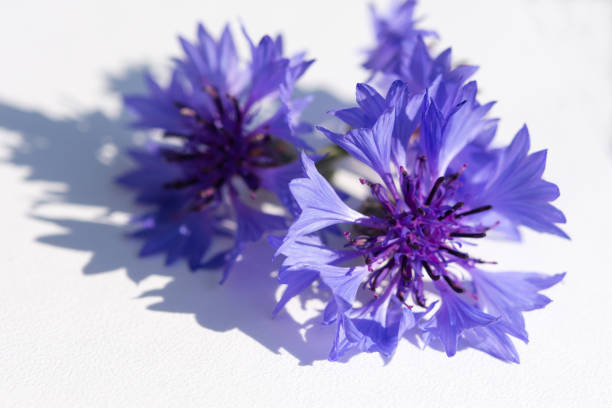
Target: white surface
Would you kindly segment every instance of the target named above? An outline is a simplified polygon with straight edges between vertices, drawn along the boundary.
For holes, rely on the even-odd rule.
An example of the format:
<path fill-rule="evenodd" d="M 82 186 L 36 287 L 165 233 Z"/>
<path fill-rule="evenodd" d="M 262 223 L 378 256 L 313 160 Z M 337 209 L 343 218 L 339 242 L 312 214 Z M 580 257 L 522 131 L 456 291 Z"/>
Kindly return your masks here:
<path fill-rule="evenodd" d="M 453 44 L 456 60 L 480 64 L 479 79 L 483 100 L 498 99 L 494 114 L 501 117 L 500 137 L 506 142 L 525 121 L 531 129 L 534 149 L 549 147 L 548 178 L 561 186 L 562 196 L 556 204 L 566 213 L 572 242 L 528 233 L 524 245 L 490 245 L 482 249 L 508 269 L 568 273 L 565 283 L 547 292 L 555 301 L 545 309 L 527 314 L 530 346 L 518 344 L 522 365 L 506 365 L 478 351 L 462 351 L 452 359 L 432 350 L 420 351 L 406 341 L 386 367 L 376 355 L 362 355 L 343 365 L 324 361 L 333 333 L 328 329 L 313 329 L 305 342 L 297 330 L 310 315 L 296 302 L 276 320 L 270 319 L 276 282 L 242 264 L 221 288 L 216 274 L 191 275 L 184 265 L 164 269 L 161 258 L 137 260 L 138 242 L 123 238 L 125 214 L 135 210 L 131 194 L 112 185 L 112 178 L 127 167 L 123 158 L 113 156 L 112 143 L 127 145 L 131 138 L 117 118 L 120 111 L 117 95 L 109 90 L 108 76 L 121 79 L 114 87 L 123 90 L 133 86 L 133 76 L 125 77 L 126 70 L 148 63 L 163 71 L 170 56 L 177 54 L 176 32 L 192 36 L 199 18 L 217 33 L 223 21 L 241 16 L 253 36 L 284 31 L 290 51 L 306 49 L 318 60 L 301 84 L 308 89 L 330 88 L 345 101 L 351 101 L 355 82 L 365 78 L 358 52 L 371 38 L 365 2 L 359 1 L 103 1 L 57 1 L 4 2 L 0 16 L 1 53 L 0 76 L 0 248 L 0 406 L 287 406 L 536 407 L 611 406 L 612 272 L 609 262 L 612 190 L 612 2 L 604 0 L 462 0 L 424 0 L 418 14 L 427 16 L 424 26 L 438 30 L 445 44 Z M 264 245 L 249 252 L 246 258 L 267 260 L 270 254 Z"/>

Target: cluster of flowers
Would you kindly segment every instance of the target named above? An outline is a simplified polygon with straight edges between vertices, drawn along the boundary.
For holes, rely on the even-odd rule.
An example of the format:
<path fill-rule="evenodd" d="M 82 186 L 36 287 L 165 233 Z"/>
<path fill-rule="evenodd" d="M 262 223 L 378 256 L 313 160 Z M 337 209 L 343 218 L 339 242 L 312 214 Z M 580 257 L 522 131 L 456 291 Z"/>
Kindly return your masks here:
<path fill-rule="evenodd" d="M 343 360 L 357 352 L 377 352 L 389 359 L 402 337 L 416 333 L 425 345 L 442 348 L 451 357 L 459 347 L 473 347 L 505 361 L 520 361 L 510 336 L 528 341 L 522 312 L 544 307 L 551 300 L 538 292 L 563 280 L 564 273 L 551 276 L 535 273 L 485 271 L 488 262 L 472 255 L 466 248 L 490 235 L 518 241 L 520 225 L 541 232 L 568 237 L 556 224 L 566 222 L 563 213 L 549 203 L 560 195 L 557 186 L 542 179 L 547 152 L 529 153 L 529 132 L 524 126 L 507 147 L 491 147 L 498 120 L 485 117 L 493 104 L 478 102 L 476 82 L 467 82 L 478 68 L 466 65 L 452 66 L 450 49 L 433 57 L 423 39 L 436 33 L 415 28 L 414 1 L 405 1 L 393 6 L 388 16 L 373 15 L 377 42 L 363 66 L 371 72 L 370 83 L 385 91 L 382 96 L 371 84 L 357 84 L 356 107 L 329 112 L 351 128 L 344 135 L 317 128 L 333 143 L 376 172 L 378 180 L 355 179 L 368 187 L 372 194 L 359 208 L 350 208 L 314 165 L 317 158 L 302 137 L 313 130 L 298 118 L 311 99 L 291 99 L 294 85 L 312 63 L 302 54 L 289 58 L 283 56 L 282 38 L 263 37 L 256 45 L 244 31 L 252 53 L 249 64 L 241 64 L 228 27 L 217 42 L 199 25 L 195 44 L 180 38 L 185 57 L 177 60 L 170 84 L 165 89 L 148 76 L 149 95 L 125 97 L 126 105 L 139 117 L 136 126 L 163 130 L 163 137 L 149 143 L 147 151 L 131 152 L 139 167 L 119 180 L 139 192 L 138 200 L 151 205 L 154 211 L 134 218 L 139 228 L 135 235 L 146 239 L 140 255 L 165 252 L 168 265 L 184 256 L 193 270 L 223 268 L 223 282 L 246 245 L 273 231 L 286 231 L 284 236 L 268 235 L 268 241 L 284 258 L 278 281 L 287 285 L 275 312 L 316 281 L 332 293 L 322 315 L 322 323 L 337 325 L 329 360 Z M 266 213 L 260 204 L 275 196 L 286 209 L 287 217 Z M 321 233 L 331 230 L 344 233 L 323 241 Z"/>

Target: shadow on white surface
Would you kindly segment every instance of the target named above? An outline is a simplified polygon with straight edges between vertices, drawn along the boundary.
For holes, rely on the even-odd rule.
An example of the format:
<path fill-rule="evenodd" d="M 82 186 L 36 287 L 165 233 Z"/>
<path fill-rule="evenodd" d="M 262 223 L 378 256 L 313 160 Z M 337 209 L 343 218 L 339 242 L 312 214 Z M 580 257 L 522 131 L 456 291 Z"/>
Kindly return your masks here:
<path fill-rule="evenodd" d="M 162 297 L 160 302 L 150 305 L 149 309 L 158 311 L 193 314 L 200 325 L 208 329 L 221 332 L 237 329 L 254 339 L 271 351 L 278 354 L 282 348 L 298 359 L 301 365 L 311 364 L 317 360 L 326 359 L 334 336 L 334 328 L 322 326 L 314 319 L 301 324 L 285 311 L 281 311 L 274 319 L 271 313 L 276 303 L 277 282 L 270 274 L 278 268 L 278 262 L 272 262 L 273 250 L 266 244 L 262 242 L 251 246 L 245 251 L 243 260 L 236 265 L 226 282 L 222 285 L 218 285 L 219 273 L 202 272 L 197 274 L 177 273 L 172 281 L 162 288 L 145 292 L 141 297 Z M 308 300 L 316 296 L 313 292 L 305 292 L 299 299 L 303 308 Z"/>
<path fill-rule="evenodd" d="M 334 328 L 322 326 L 311 320 L 300 323 L 283 310 L 274 320 L 271 314 L 276 302 L 277 280 L 269 275 L 279 266 L 271 262 L 272 250 L 263 241 L 247 250 L 242 261 L 235 268 L 225 285 L 218 285 L 220 273 L 208 272 L 191 273 L 184 267 L 164 268 L 161 257 L 154 262 L 144 262 L 137 257 L 138 241 L 127 239 L 125 223 L 114 221 L 113 215 L 143 211 L 133 204 L 134 194 L 112 183 L 114 179 L 131 166 L 122 151 L 133 143 L 133 133 L 127 125 L 129 119 L 124 111 L 116 119 L 102 112 L 87 112 L 74 118 L 56 119 L 41 112 L 23 109 L 0 101 L 0 127 L 19 134 L 22 140 L 10 153 L 7 162 L 30 170 L 25 181 L 54 183 L 44 187 L 44 194 L 32 201 L 29 214 L 34 219 L 60 226 L 66 232 L 38 237 L 37 241 L 57 247 L 89 252 L 93 255 L 81 271 L 86 275 L 102 273 L 124 269 L 131 281 L 138 283 L 152 275 L 170 276 L 172 280 L 160 289 L 146 291 L 140 297 L 162 297 L 161 301 L 150 306 L 150 310 L 193 314 L 200 325 L 210 330 L 221 332 L 237 329 L 255 340 L 272 352 L 279 353 L 283 348 L 303 365 L 326 358 L 334 335 Z M 126 69 L 123 75 L 108 79 L 108 90 L 116 96 L 141 91 L 143 66 Z M 304 112 L 305 120 L 315 123 L 324 122 L 326 110 L 348 105 L 323 91 L 312 91 L 316 101 Z M 72 211 L 91 207 L 102 208 L 102 216 L 75 216 Z M 299 300 L 303 304 L 316 294 L 312 292 L 303 295 Z M 44 209 L 54 207 L 51 217 Z"/>
<path fill-rule="evenodd" d="M 0 127 L 18 133 L 22 141 L 13 149 L 7 161 L 29 170 L 25 181 L 55 183 L 50 185 L 45 184 L 44 193 L 33 200 L 30 210 L 33 218 L 55 224 L 66 229 L 66 233 L 55 235 L 39 237 L 37 241 L 60 247 L 92 252 L 92 257 L 82 271 L 86 274 L 100 273 L 127 267 L 128 275 L 132 281 L 139 282 L 151 273 L 132 267 L 135 248 L 125 243 L 125 230 L 119 224 L 108 222 L 113 214 L 134 211 L 133 195 L 114 184 L 113 180 L 131 165 L 120 151 L 132 143 L 132 135 L 127 125 L 128 117 L 123 111 L 117 119 L 102 112 L 88 112 L 73 118 L 55 119 L 42 112 L 26 110 L 0 102 Z M 143 68 L 132 68 L 119 78 L 108 78 L 110 92 L 117 93 L 122 89 L 132 93 L 142 87 L 140 78 Z M 103 214 L 97 217 L 85 216 L 76 217 L 75 210 L 93 207 L 102 208 Z M 62 216 L 42 216 L 50 206 L 57 209 Z"/>

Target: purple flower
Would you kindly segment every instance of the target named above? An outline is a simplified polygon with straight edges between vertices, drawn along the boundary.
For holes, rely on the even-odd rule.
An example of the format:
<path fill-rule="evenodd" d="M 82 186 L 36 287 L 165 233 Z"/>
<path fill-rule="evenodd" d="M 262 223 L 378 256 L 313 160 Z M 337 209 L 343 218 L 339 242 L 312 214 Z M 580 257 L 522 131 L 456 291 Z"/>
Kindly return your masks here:
<path fill-rule="evenodd" d="M 161 86 L 147 74 L 148 95 L 125 96 L 125 104 L 136 115 L 136 128 L 161 130 L 162 138 L 152 139 L 146 149 L 132 152 L 138 167 L 118 180 L 122 183 L 138 191 L 138 201 L 153 206 L 151 211 L 134 219 L 140 229 L 133 235 L 146 239 L 140 256 L 165 252 L 167 265 L 185 257 L 192 269 L 225 267 L 224 279 L 246 244 L 260 239 L 265 232 L 286 229 L 284 217 L 266 213 L 257 207 L 262 200 L 254 201 L 255 195 L 264 190 L 271 192 L 294 214 L 299 210 L 289 192 L 287 182 L 301 173 L 295 147 L 309 149 L 299 135 L 311 131 L 311 126 L 299 121 L 300 114 L 310 99 L 291 100 L 291 94 L 295 83 L 312 63 L 301 54 L 291 58 L 284 57 L 282 38 L 265 36 L 256 44 L 244 33 L 250 46 L 251 58 L 246 65 L 238 57 L 231 32 L 227 26 L 218 41 L 212 38 L 203 26 L 199 24 L 195 43 L 179 38 L 185 56 L 176 60 L 168 87 Z M 228 238 L 235 241 L 228 246 L 217 245 Z"/>
<path fill-rule="evenodd" d="M 421 36 L 437 36 L 436 32 L 417 29 L 415 20 L 413 16 L 417 1 L 413 0 L 400 1 L 394 0 L 386 16 L 380 15 L 372 4 L 371 10 L 373 26 L 376 38 L 376 46 L 369 50 L 367 59 L 362 66 L 374 73 L 379 72 L 390 74 L 397 74 L 406 68 L 405 63 L 411 60 Z"/>
<path fill-rule="evenodd" d="M 376 44 L 367 53 L 369 58 L 362 66 L 371 72 L 371 78 L 385 90 L 392 81 L 398 79 L 403 80 L 411 93 L 420 93 L 430 87 L 430 95 L 442 111 L 446 111 L 454 106 L 453 102 L 465 81 L 473 75 L 477 70 L 476 66 L 465 65 L 451 66 L 451 49 L 448 48 L 435 57 L 431 55 L 424 41 L 426 37 L 439 37 L 434 31 L 420 29 L 416 27 L 417 21 L 413 16 L 417 1 L 413 0 L 398 1 L 394 0 L 386 16 L 381 16 L 372 7 L 373 24 L 376 37 Z"/>
<path fill-rule="evenodd" d="M 282 303 L 318 277 L 334 294 L 324 312 L 323 321 L 337 324 L 337 334 L 330 355 L 331 360 L 343 359 L 349 352 L 377 352 L 386 357 L 392 355 L 400 339 L 410 331 L 418 331 L 426 345 L 440 345 L 450 357 L 463 344 L 486 352 L 505 361 L 518 362 L 518 356 L 509 335 L 527 341 L 522 312 L 544 307 L 550 300 L 537 292 L 558 283 L 564 275 L 549 276 L 533 273 L 493 273 L 482 269 L 491 261 L 475 254 L 474 243 L 493 234 L 508 238 L 519 238 L 517 227 L 521 226 L 567 238 L 557 224 L 566 222 L 563 214 L 549 203 L 560 195 L 555 185 L 542 179 L 546 157 L 545 151 L 529 154 L 529 136 L 526 126 L 519 131 L 510 145 L 499 149 L 488 146 L 496 130 L 496 121 L 484 118 L 492 104 L 482 105 L 475 100 L 476 84 L 470 83 L 460 88 L 450 108 L 439 107 L 428 89 L 423 93 L 412 93 L 408 84 L 396 80 L 384 98 L 368 85 L 357 85 L 358 108 L 332 112 L 355 128 L 343 135 L 320 129 L 331 140 L 377 173 L 379 180 L 359 180 L 371 190 L 371 196 L 358 210 L 347 206 L 317 171 L 312 160 L 302 154 L 305 177 L 290 182 L 290 189 L 302 211 L 282 241 L 271 239 L 278 253 L 286 256 L 281 272 L 281 282 L 289 284 Z M 344 226 L 346 242 L 343 249 L 328 248 L 310 235 L 328 226 Z"/>

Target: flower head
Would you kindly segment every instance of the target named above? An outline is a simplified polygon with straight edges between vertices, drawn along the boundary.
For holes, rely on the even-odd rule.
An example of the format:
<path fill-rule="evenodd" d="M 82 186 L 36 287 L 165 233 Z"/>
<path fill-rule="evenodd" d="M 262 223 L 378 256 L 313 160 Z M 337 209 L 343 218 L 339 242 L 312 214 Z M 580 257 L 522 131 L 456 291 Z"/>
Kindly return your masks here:
<path fill-rule="evenodd" d="M 186 257 L 191 268 L 226 266 L 226 273 L 247 242 L 257 241 L 265 231 L 284 229 L 284 217 L 267 214 L 246 203 L 262 190 L 271 191 L 292 213 L 298 210 L 287 189 L 287 180 L 297 175 L 300 170 L 295 147 L 309 148 L 299 136 L 312 128 L 298 119 L 310 99 L 291 100 L 291 94 L 295 83 L 312 63 L 301 54 L 292 58 L 284 58 L 282 37 L 272 38 L 266 35 L 256 44 L 244 33 L 250 46 L 251 58 L 247 65 L 240 62 L 230 29 L 226 26 L 218 42 L 199 24 L 196 43 L 179 38 L 185 56 L 176 59 L 169 86 L 163 87 L 147 74 L 148 95 L 125 96 L 125 104 L 137 116 L 136 127 L 162 130 L 163 140 L 151 140 L 147 150 L 131 153 L 140 167 L 124 176 L 118 181 L 139 191 L 139 201 L 154 205 L 153 211 L 135 219 L 141 228 L 135 235 L 147 239 L 140 255 L 167 252 L 167 264 Z M 235 242 L 229 249 L 224 248 L 203 262 L 215 236 L 234 236 Z M 236 226 L 228 226 L 231 219 Z"/>
<path fill-rule="evenodd" d="M 414 52 L 420 37 L 425 36 L 438 36 L 435 32 L 416 28 L 416 22 L 413 15 L 417 0 L 407 0 L 403 1 L 393 0 L 387 15 L 380 15 L 372 4 L 371 9 L 372 20 L 376 41 L 376 46 L 369 50 L 367 60 L 363 63 L 363 67 L 371 71 L 392 74 L 399 73 L 404 67 L 405 62 L 410 60 Z"/>
<path fill-rule="evenodd" d="M 368 58 L 362 66 L 369 70 L 374 81 L 386 89 L 393 80 L 401 79 L 412 93 L 419 93 L 430 87 L 430 95 L 436 102 L 440 108 L 444 109 L 447 101 L 453 99 L 467 79 L 471 77 L 477 70 L 477 66 L 465 65 L 459 65 L 453 68 L 451 64 L 451 48 L 446 49 L 437 56 L 432 56 L 425 42 L 426 37 L 439 37 L 435 31 L 421 29 L 417 27 L 418 20 L 414 20 L 414 11 L 417 4 L 417 0 L 393 0 L 387 15 L 381 15 L 372 7 L 373 24 L 377 43 L 367 52 Z"/>
<path fill-rule="evenodd" d="M 517 239 L 519 226 L 566 237 L 557 224 L 565 222 L 563 214 L 549 203 L 560 195 L 556 186 L 542 179 L 546 152 L 529 153 L 529 136 L 526 126 L 519 131 L 510 145 L 502 149 L 488 146 L 495 131 L 495 121 L 484 118 L 491 105 L 481 105 L 475 99 L 476 83 L 470 83 L 461 88 L 452 108 L 441 109 L 427 91 L 420 94 L 411 93 L 409 84 L 396 80 L 385 98 L 366 85 L 357 86 L 358 108 L 333 112 L 357 128 L 343 135 L 320 129 L 328 138 L 374 170 L 380 180 L 359 180 L 370 189 L 370 198 L 357 210 L 348 207 L 318 173 L 312 161 L 303 154 L 302 161 L 306 177 L 291 181 L 290 188 L 302 211 L 282 242 L 277 242 L 278 253 L 286 255 L 282 279 L 292 287 L 293 280 L 315 271 L 334 294 L 324 313 L 326 323 L 336 322 L 338 329 L 330 359 L 339 359 L 350 350 L 380 353 L 390 357 L 408 329 L 419 330 L 426 344 L 439 341 L 449 356 L 454 355 L 460 341 L 505 360 L 519 362 L 509 335 L 527 340 L 521 312 L 545 306 L 549 300 L 537 292 L 560 281 L 564 275 L 548 276 L 531 273 L 488 273 L 482 268 L 494 262 L 475 254 L 474 244 L 492 234 Z M 342 251 L 313 244 L 307 235 L 336 224 L 353 224 L 344 232 L 347 241 Z M 307 252 L 308 258 L 296 257 L 296 253 Z"/>

